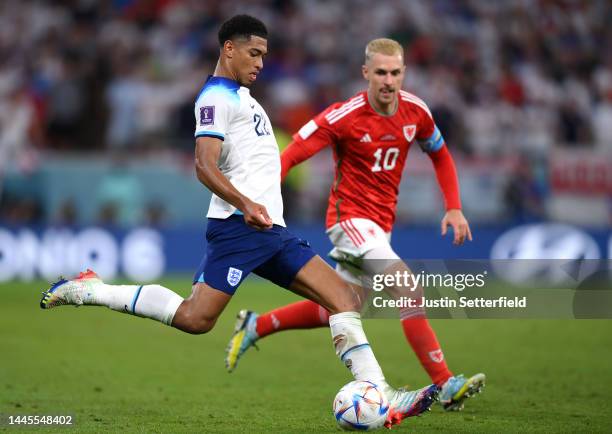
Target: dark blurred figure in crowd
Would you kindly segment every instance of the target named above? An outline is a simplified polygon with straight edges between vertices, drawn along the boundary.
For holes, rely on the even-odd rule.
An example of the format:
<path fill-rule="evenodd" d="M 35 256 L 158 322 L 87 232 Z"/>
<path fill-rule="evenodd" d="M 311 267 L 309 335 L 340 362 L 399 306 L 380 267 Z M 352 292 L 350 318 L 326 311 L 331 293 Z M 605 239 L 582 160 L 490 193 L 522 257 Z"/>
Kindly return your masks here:
<path fill-rule="evenodd" d="M 167 220 L 167 212 L 162 202 L 154 201 L 147 204 L 144 211 L 144 224 L 151 227 L 155 228 L 159 228 L 165 225 Z"/>
<path fill-rule="evenodd" d="M 41 222 L 44 217 L 41 204 L 37 198 L 31 196 L 19 197 L 6 194 L 0 205 L 0 220 L 11 225 L 33 225 Z"/>
<path fill-rule="evenodd" d="M 57 213 L 56 221 L 58 225 L 63 226 L 75 226 L 78 222 L 78 212 L 77 207 L 73 199 L 66 199 L 60 206 Z"/>
<path fill-rule="evenodd" d="M 504 198 L 506 206 L 506 212 L 507 218 L 521 223 L 535 221 L 543 219 L 545 215 L 542 190 L 535 175 L 530 163 L 526 158 L 521 158 L 517 164 L 515 173 L 511 176 L 505 189 Z"/>

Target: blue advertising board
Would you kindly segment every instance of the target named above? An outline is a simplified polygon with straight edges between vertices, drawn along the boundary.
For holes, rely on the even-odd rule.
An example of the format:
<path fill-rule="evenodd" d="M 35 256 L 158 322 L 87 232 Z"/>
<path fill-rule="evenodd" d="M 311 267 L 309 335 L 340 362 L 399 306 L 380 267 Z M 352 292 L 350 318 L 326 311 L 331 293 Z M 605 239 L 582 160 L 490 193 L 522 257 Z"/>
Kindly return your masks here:
<path fill-rule="evenodd" d="M 80 228 L 49 227 L 0 227 L 0 282 L 17 279 L 26 281 L 38 278 L 53 280 L 59 275 L 70 276 L 86 268 L 92 268 L 107 280 L 121 276 L 136 281 L 152 281 L 167 273 L 191 273 L 195 271 L 205 252 L 205 226 L 200 227 L 160 228 L 141 227 L 125 230 L 89 226 Z M 393 232 L 392 245 L 402 258 L 414 259 L 612 259 L 612 231 L 604 229 L 587 229 L 556 223 L 539 223 L 519 226 L 486 226 L 473 228 L 474 240 L 462 246 L 453 246 L 451 233 L 442 238 L 439 227 L 412 227 L 398 228 Z M 325 258 L 331 247 L 323 226 L 292 226 L 292 231 L 309 242 L 316 252 Z"/>

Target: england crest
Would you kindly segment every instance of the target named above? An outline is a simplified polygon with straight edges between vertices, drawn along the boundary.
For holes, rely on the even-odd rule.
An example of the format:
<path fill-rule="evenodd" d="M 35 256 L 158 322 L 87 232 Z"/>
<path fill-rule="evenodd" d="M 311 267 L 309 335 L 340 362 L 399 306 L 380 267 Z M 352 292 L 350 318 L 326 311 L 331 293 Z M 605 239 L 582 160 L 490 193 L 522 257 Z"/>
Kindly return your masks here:
<path fill-rule="evenodd" d="M 227 276 L 227 280 L 230 285 L 234 287 L 240 282 L 242 275 L 242 270 L 237 269 L 229 266 L 229 270 Z"/>
<path fill-rule="evenodd" d="M 408 142 L 410 142 L 414 139 L 416 132 L 416 125 L 412 124 L 410 125 L 403 126 L 403 132 L 405 137 Z"/>

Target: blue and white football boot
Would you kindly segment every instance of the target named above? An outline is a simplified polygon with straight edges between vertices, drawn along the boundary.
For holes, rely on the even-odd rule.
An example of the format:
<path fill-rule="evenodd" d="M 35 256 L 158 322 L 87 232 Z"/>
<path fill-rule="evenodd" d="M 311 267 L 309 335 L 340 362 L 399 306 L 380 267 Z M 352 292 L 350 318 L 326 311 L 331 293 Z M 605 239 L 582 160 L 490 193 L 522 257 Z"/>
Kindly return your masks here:
<path fill-rule="evenodd" d="M 462 375 L 451 377 L 444 383 L 440 391 L 439 397 L 440 403 L 446 411 L 460 411 L 463 409 L 465 400 L 477 393 L 481 393 L 485 385 L 486 376 L 482 373 L 478 373 L 467 379 Z"/>

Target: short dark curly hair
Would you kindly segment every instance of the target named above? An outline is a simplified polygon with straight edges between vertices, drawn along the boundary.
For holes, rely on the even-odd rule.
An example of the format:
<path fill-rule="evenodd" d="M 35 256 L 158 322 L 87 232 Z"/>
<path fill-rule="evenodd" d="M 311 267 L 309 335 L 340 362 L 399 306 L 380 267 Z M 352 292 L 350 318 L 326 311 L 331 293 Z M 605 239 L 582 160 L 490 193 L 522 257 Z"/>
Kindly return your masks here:
<path fill-rule="evenodd" d="M 226 41 L 235 39 L 237 37 L 243 37 L 248 39 L 252 36 L 258 36 L 267 39 L 268 33 L 265 25 L 258 19 L 248 15 L 237 15 L 224 22 L 219 30 L 218 35 L 219 44 L 222 48 Z"/>

